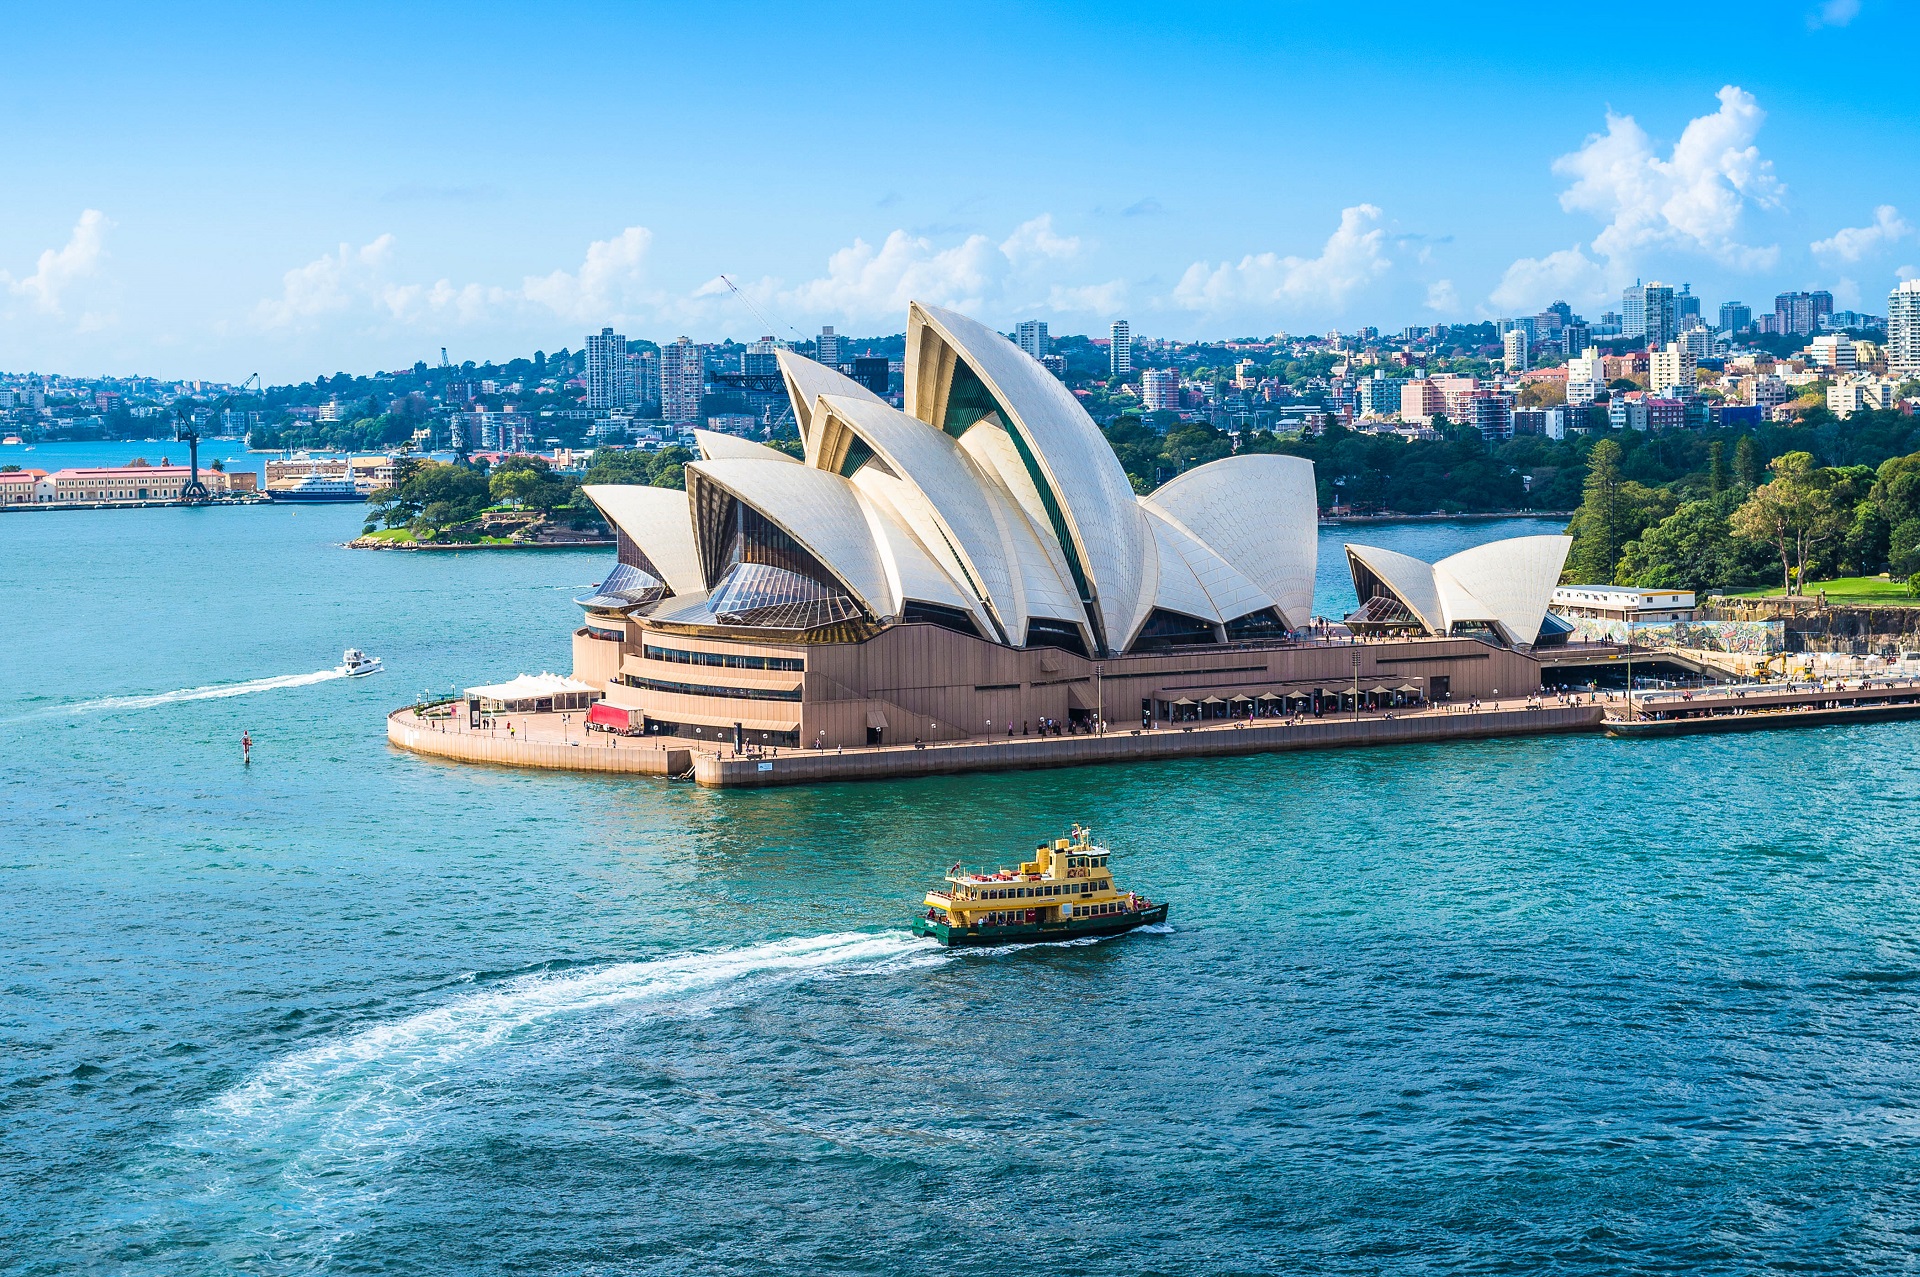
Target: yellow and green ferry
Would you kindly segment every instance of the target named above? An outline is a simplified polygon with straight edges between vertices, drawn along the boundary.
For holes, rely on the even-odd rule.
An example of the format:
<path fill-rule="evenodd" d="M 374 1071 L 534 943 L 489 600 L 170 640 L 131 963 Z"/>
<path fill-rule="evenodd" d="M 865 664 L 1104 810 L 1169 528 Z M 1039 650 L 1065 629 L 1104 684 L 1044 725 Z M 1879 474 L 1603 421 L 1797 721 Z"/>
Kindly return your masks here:
<path fill-rule="evenodd" d="M 1111 935 L 1166 921 L 1170 905 L 1116 887 L 1109 868 L 1110 850 L 1092 842 L 1091 831 L 1075 824 L 1070 836 L 1037 846 L 1033 858 L 1012 869 L 970 874 L 957 864 L 945 876 L 946 887 L 927 892 L 924 913 L 913 921 L 914 934 L 932 937 L 947 946 L 981 946 Z"/>

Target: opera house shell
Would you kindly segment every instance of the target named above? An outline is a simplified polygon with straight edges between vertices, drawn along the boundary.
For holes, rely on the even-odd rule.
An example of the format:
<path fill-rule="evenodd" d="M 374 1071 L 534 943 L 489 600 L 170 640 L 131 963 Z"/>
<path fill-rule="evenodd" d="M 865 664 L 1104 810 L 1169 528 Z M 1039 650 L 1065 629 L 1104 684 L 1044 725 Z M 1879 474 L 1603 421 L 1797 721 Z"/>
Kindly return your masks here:
<path fill-rule="evenodd" d="M 1187 472 L 1139 496 L 1100 431 L 1064 384 L 1000 333 L 954 311 L 916 303 L 909 307 L 902 411 L 836 371 L 785 350 L 778 357 L 805 458 L 731 436 L 700 431 L 684 489 L 588 485 L 586 492 L 618 532 L 619 565 L 583 604 L 587 622 L 575 635 L 576 674 L 607 689 L 607 706 L 630 717 L 632 730 L 793 746 L 892 744 L 1033 730 L 1038 723 L 1150 722 L 1160 707 L 1283 700 L 1289 686 L 1338 681 L 1317 671 L 1347 664 L 1313 657 L 1321 648 L 1288 640 L 1310 622 L 1316 569 L 1317 503 L 1311 462 L 1283 455 L 1237 455 Z M 1221 695 L 1182 687 L 1231 663 L 1237 679 L 1212 678 Z"/>

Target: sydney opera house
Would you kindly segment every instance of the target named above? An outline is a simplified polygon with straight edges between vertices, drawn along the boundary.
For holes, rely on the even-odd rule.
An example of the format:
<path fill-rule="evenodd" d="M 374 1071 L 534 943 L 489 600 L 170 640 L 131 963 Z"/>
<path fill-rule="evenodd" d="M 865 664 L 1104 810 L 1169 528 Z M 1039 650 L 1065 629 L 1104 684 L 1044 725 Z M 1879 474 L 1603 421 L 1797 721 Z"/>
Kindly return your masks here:
<path fill-rule="evenodd" d="M 589 485 L 587 493 L 618 532 L 618 564 L 589 597 L 574 640 L 575 676 L 607 690 L 594 721 L 633 732 L 789 746 L 928 743 L 1060 728 L 1153 729 L 1205 719 L 1303 713 L 1530 691 L 1540 684 L 1532 647 L 1553 640 L 1545 607 L 1567 551 L 1564 537 L 1503 542 L 1432 564 L 1354 545 L 1347 550 L 1361 606 L 1336 640 L 1312 616 L 1317 560 L 1317 505 L 1311 462 L 1281 455 L 1237 455 L 1189 471 L 1141 496 L 1072 392 L 1002 334 L 953 311 L 913 303 L 908 318 L 903 412 L 839 373 L 787 351 L 778 358 L 804 449 L 804 460 L 735 437 L 703 432 L 683 490 Z"/>

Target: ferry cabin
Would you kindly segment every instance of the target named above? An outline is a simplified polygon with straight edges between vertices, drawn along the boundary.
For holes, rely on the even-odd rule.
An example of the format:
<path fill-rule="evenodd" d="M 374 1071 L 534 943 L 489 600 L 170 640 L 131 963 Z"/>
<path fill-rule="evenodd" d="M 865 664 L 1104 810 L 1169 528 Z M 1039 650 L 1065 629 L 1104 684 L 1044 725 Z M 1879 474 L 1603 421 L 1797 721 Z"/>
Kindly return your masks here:
<path fill-rule="evenodd" d="M 1037 847 L 1033 860 L 1021 863 L 1017 870 L 1003 870 L 990 874 L 949 873 L 946 890 L 929 891 L 924 904 L 956 929 L 970 927 L 1019 926 L 1121 914 L 1127 911 L 1131 893 L 1116 891 L 1108 865 L 1109 853 L 1083 837 L 1077 841 L 1064 838 Z"/>

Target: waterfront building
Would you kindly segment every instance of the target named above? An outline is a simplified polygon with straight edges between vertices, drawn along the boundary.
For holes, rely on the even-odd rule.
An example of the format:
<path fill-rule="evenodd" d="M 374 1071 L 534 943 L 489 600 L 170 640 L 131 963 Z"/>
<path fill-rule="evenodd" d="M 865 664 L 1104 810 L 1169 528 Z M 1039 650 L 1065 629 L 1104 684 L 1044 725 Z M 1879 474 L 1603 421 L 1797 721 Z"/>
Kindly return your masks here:
<path fill-rule="evenodd" d="M 1412 633 L 1436 636 L 1483 635 L 1506 647 L 1533 647 L 1546 631 L 1548 638 L 1564 638 L 1567 629 L 1548 625 L 1548 604 L 1571 544 L 1569 536 L 1553 535 L 1509 539 L 1478 546 L 1431 564 L 1398 552 L 1355 544 L 1344 546 L 1359 606 L 1345 621 L 1357 633 Z"/>
<path fill-rule="evenodd" d="M 1133 366 L 1131 357 L 1132 341 L 1129 321 L 1123 319 L 1114 321 L 1110 328 L 1109 362 L 1110 366 L 1109 373 L 1111 379 L 1125 380 L 1131 376 Z"/>
<path fill-rule="evenodd" d="M 661 348 L 661 407 L 663 420 L 672 425 L 682 425 L 699 420 L 701 400 L 704 394 L 705 370 L 703 350 L 683 335 L 676 341 Z"/>
<path fill-rule="evenodd" d="M 594 721 L 613 729 L 718 742 L 832 747 L 1031 734 L 1041 725 L 1164 724 L 1352 702 L 1362 661 L 1352 644 L 1327 641 L 1312 619 L 1318 515 L 1311 462 L 1273 454 L 1240 454 L 1186 472 L 1141 497 L 1073 393 L 1000 334 L 960 313 L 915 303 L 908 314 L 904 411 L 856 381 L 786 350 L 777 357 L 805 454 L 799 459 L 744 439 L 698 431 L 684 491 L 618 484 L 584 489 L 618 532 L 618 563 L 583 605 L 586 622 L 574 633 L 575 677 L 607 693 Z M 1365 692 L 1473 695 L 1538 687 L 1539 667 L 1530 655 L 1566 539 L 1541 538 L 1492 556 L 1505 575 L 1465 576 L 1477 602 L 1442 615 L 1405 644 L 1367 645 Z"/>
<path fill-rule="evenodd" d="M 1043 360 L 1050 351 L 1050 340 L 1046 321 L 1021 321 L 1017 327 L 1016 341 L 1020 348 L 1036 361 Z"/>
<path fill-rule="evenodd" d="M 1888 296 L 1887 351 L 1889 373 L 1896 381 L 1920 377 L 1920 278 L 1902 281 Z"/>
<path fill-rule="evenodd" d="M 0 506 L 13 505 L 30 505 L 35 503 L 37 486 L 47 475 L 46 471 L 39 469 L 24 469 L 13 471 L 0 471 Z"/>
<path fill-rule="evenodd" d="M 66 468 L 49 473 L 35 470 L 40 477 L 33 483 L 33 504 L 95 503 L 112 504 L 178 500 L 191 472 L 187 466 L 148 466 Z M 200 479 L 212 493 L 254 491 L 256 477 L 251 470 L 230 474 L 203 468 L 200 472 Z"/>
<path fill-rule="evenodd" d="M 1551 593 L 1550 606 L 1552 611 L 1564 617 L 1599 619 L 1639 623 L 1692 620 L 1697 601 L 1692 591 L 1608 585 L 1571 585 L 1556 587 Z"/>

